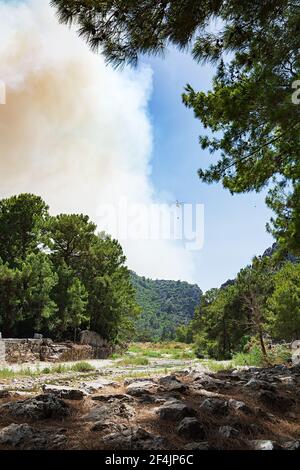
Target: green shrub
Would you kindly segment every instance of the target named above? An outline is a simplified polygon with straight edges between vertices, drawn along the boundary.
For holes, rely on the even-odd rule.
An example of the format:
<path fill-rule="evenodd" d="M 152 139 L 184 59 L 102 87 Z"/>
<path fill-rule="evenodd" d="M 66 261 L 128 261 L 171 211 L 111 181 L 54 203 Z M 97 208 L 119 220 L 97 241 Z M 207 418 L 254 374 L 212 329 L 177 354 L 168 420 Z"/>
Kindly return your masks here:
<path fill-rule="evenodd" d="M 87 362 L 82 361 L 82 362 L 75 363 L 71 368 L 72 371 L 79 372 L 87 372 L 94 371 L 95 369 L 95 367 L 89 363 Z"/>

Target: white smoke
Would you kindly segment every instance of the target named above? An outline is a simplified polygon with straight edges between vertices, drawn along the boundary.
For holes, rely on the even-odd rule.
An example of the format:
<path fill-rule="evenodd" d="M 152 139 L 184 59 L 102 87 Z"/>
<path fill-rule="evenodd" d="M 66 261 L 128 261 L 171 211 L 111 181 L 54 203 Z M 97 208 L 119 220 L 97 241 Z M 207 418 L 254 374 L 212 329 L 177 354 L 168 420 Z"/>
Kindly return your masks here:
<path fill-rule="evenodd" d="M 6 105 L 0 105 L 0 198 L 23 192 L 30 192 L 41 195 L 49 205 L 52 213 L 66 212 L 87 213 L 95 222 L 99 205 L 108 203 L 117 204 L 120 198 L 125 197 L 129 203 L 150 204 L 154 202 L 154 189 L 150 183 L 152 134 L 147 111 L 152 82 L 151 70 L 145 67 L 138 71 L 127 70 L 120 72 L 106 66 L 102 57 L 91 52 L 85 42 L 64 25 L 60 25 L 47 0 L 30 0 L 12 4 L 0 3 L 1 29 L 0 34 L 0 80 L 6 84 Z M 169 241 L 128 241 L 122 243 L 128 259 L 128 266 L 145 276 L 193 280 L 192 256 L 184 248 Z"/>

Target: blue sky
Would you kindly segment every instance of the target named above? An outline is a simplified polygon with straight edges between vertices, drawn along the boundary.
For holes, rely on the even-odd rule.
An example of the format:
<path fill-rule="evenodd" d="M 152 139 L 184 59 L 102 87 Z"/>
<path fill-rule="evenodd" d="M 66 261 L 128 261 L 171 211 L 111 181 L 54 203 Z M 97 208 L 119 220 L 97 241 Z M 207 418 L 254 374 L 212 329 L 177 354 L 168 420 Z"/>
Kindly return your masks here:
<path fill-rule="evenodd" d="M 196 90 L 209 90 L 214 70 L 209 66 L 200 66 L 187 54 L 172 50 L 163 58 L 144 59 L 143 62 L 150 64 L 153 70 L 153 92 L 149 108 L 153 128 L 154 140 L 152 167 L 152 180 L 158 193 L 165 192 L 173 194 L 176 200 L 195 203 L 203 203 L 205 207 L 205 240 L 203 250 L 195 253 L 196 263 L 199 268 L 198 284 L 205 290 L 211 287 L 218 286 L 229 278 L 235 276 L 239 269 L 249 263 L 254 255 L 260 254 L 273 243 L 273 239 L 266 231 L 265 226 L 271 215 L 264 201 L 265 193 L 251 193 L 233 196 L 219 184 L 208 185 L 201 182 L 198 177 L 197 170 L 202 164 L 206 166 L 210 158 L 209 153 L 202 150 L 198 142 L 199 135 L 204 132 L 200 122 L 194 118 L 192 110 L 185 108 L 180 98 L 186 84 L 190 83 Z"/>

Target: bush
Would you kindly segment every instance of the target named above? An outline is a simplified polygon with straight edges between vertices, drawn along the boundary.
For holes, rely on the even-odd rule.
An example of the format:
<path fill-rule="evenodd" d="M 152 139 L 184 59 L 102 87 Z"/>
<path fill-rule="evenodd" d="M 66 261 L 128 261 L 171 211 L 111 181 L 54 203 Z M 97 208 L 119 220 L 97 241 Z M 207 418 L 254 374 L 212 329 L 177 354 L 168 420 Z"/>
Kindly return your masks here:
<path fill-rule="evenodd" d="M 71 367 L 72 371 L 79 372 L 87 372 L 94 371 L 95 369 L 95 367 L 89 363 L 87 362 L 78 362 Z"/>

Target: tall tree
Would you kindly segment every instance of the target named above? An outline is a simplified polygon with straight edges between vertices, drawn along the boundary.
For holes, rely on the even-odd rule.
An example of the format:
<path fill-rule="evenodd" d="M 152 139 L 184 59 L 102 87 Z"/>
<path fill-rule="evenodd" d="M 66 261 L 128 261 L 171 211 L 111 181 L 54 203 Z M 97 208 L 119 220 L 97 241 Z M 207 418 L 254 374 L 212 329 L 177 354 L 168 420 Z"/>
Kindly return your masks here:
<path fill-rule="evenodd" d="M 4 336 L 13 337 L 17 332 L 16 323 L 22 318 L 21 301 L 21 291 L 22 287 L 21 278 L 21 272 L 17 269 L 12 269 L 2 262 L 0 258 L 0 321 L 1 331 Z"/>
<path fill-rule="evenodd" d="M 269 329 L 276 339 L 283 339 L 291 341 L 296 339 L 300 339 L 300 264 L 287 263 L 274 275 L 274 290 L 267 303 L 269 314 L 268 320 L 270 325 Z"/>
<path fill-rule="evenodd" d="M 262 353 L 266 361 L 268 361 L 268 357 L 264 339 L 264 334 L 266 330 L 267 301 L 273 290 L 273 275 L 275 271 L 271 259 L 267 258 L 254 258 L 251 266 L 241 270 L 239 273 L 235 284 L 247 314 L 248 322 L 251 328 L 252 332 L 256 335 L 260 345 Z"/>
<path fill-rule="evenodd" d="M 13 267 L 17 264 L 18 260 L 24 260 L 29 252 L 37 252 L 42 241 L 43 229 L 46 220 L 48 216 L 48 207 L 40 197 L 30 194 L 20 194 L 22 195 L 0 200 L 0 256 L 3 262 L 8 264 Z"/>
<path fill-rule="evenodd" d="M 21 278 L 21 283 L 22 289 L 20 295 L 21 318 L 17 325 L 19 333 L 26 336 L 30 336 L 33 331 L 47 331 L 50 323 L 58 308 L 52 298 L 52 292 L 58 281 L 58 277 L 48 256 L 43 252 L 28 254 L 25 260 L 20 264 Z"/>

